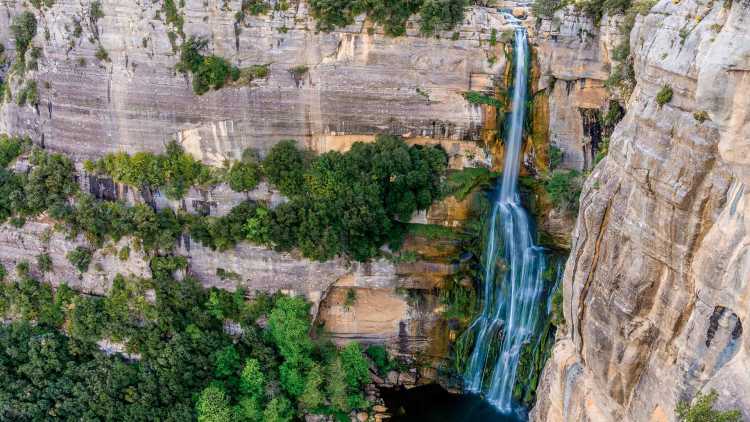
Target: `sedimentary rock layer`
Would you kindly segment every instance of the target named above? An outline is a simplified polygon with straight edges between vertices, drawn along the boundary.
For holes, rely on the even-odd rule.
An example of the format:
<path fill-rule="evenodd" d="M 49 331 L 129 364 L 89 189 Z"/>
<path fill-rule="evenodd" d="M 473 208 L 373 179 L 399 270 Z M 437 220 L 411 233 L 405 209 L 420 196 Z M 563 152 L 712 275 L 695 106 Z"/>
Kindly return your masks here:
<path fill-rule="evenodd" d="M 719 392 L 718 408 L 740 408 L 745 418 L 750 418 L 750 337 L 747 332 L 750 315 L 750 203 L 746 197 L 750 179 L 750 109 L 746 93 L 750 87 L 750 1 L 719 2 L 698 0 L 678 2 L 660 1 L 646 17 L 639 17 L 630 39 L 638 85 L 627 104 L 627 114 L 613 133 L 608 156 L 595 168 L 583 191 L 571 252 L 564 276 L 564 307 L 568 330 L 559 335 L 553 356 L 545 370 L 532 420 L 541 421 L 673 421 L 677 402 L 690 399 L 698 392 L 714 388 Z M 660 106 L 655 99 L 665 86 L 673 91 L 672 100 Z"/>

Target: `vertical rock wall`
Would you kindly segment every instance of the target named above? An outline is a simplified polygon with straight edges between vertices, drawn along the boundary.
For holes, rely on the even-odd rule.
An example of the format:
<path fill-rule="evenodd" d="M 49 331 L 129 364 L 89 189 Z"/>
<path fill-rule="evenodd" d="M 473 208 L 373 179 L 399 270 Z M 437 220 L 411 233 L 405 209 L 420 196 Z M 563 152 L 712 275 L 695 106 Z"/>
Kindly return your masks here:
<path fill-rule="evenodd" d="M 639 17 L 630 39 L 635 61 L 637 85 L 627 105 L 627 113 L 613 133 L 608 156 L 595 168 L 584 189 L 570 257 L 564 275 L 564 308 L 568 329 L 559 335 L 553 356 L 546 367 L 532 419 L 538 421 L 673 421 L 676 403 L 713 388 L 719 392 L 718 408 L 738 408 L 750 419 L 750 339 L 747 332 L 750 319 L 750 209 L 747 192 L 750 181 L 750 109 L 747 94 L 750 84 L 750 1 L 660 1 L 646 17 Z M 673 90 L 672 100 L 661 106 L 655 96 L 667 86 Z"/>

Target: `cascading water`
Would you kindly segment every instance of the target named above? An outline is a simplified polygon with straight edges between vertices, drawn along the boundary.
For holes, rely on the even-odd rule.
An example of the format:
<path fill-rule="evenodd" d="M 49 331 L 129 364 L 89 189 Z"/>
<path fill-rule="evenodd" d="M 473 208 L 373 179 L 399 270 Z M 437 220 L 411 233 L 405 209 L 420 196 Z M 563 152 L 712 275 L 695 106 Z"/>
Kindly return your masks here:
<path fill-rule="evenodd" d="M 538 328 L 541 313 L 546 307 L 543 273 L 546 265 L 544 249 L 535 245 L 528 216 L 521 205 L 517 189 L 526 105 L 528 44 L 525 29 L 519 25 L 515 29 L 515 52 L 512 108 L 505 139 L 505 159 L 501 187 L 493 202 L 483 260 L 484 269 L 483 308 L 481 313 L 468 329 L 474 339 L 472 352 L 468 360 L 465 376 L 465 388 L 471 392 L 484 394 L 486 399 L 505 414 L 513 410 L 513 391 L 522 348 L 532 337 Z"/>

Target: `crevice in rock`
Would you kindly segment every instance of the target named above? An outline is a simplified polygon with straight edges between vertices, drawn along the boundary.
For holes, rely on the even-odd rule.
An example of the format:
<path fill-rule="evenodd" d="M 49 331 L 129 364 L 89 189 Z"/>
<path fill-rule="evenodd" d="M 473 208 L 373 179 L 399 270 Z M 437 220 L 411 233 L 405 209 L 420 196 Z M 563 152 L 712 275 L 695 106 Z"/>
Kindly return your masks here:
<path fill-rule="evenodd" d="M 619 193 L 620 185 L 618 185 L 606 205 L 595 241 L 594 248 L 590 269 L 582 287 L 578 301 L 578 315 L 577 319 L 578 323 L 577 329 L 580 340 L 580 350 L 583 351 L 584 347 L 584 340 L 581 322 L 584 320 L 586 308 L 586 299 L 597 269 L 601 246 L 602 241 L 607 228 L 612 209 L 615 196 Z M 585 358 L 583 353 L 581 353 L 581 361 L 585 365 Z"/>
<path fill-rule="evenodd" d="M 581 116 L 582 128 L 585 139 L 583 144 L 584 168 L 588 169 L 593 167 L 596 153 L 599 149 L 602 138 L 601 110 L 594 108 L 578 108 L 579 112 Z"/>
<path fill-rule="evenodd" d="M 712 341 L 716 333 L 718 326 L 719 321 L 723 315 L 726 310 L 723 306 L 716 306 L 713 311 L 709 319 L 709 324 L 706 335 L 706 339 L 705 343 L 707 348 L 710 347 Z"/>

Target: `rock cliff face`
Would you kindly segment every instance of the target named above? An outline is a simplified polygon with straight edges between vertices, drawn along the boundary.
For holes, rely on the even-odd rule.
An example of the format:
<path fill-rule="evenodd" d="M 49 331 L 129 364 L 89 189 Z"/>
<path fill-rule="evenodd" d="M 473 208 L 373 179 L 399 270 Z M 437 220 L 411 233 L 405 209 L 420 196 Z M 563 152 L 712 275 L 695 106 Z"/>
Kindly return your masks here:
<path fill-rule="evenodd" d="M 103 18 L 89 25 L 89 4 L 61 0 L 45 11 L 34 10 L 40 27 L 32 44 L 42 49 L 38 69 L 26 75 L 38 81 L 40 103 L 37 109 L 6 104 L 0 112 L 0 132 L 27 134 L 51 148 L 84 158 L 118 150 L 160 150 L 170 138 L 176 138 L 208 159 L 238 158 L 244 148 L 253 147 L 263 151 L 282 138 L 311 142 L 328 133 L 390 133 L 459 139 L 478 139 L 483 116 L 478 107 L 467 103 L 460 94 L 464 91 L 492 89 L 492 77 L 505 65 L 500 45 L 491 46 L 489 28 L 501 25 L 499 14 L 490 8 L 475 8 L 467 13 L 464 25 L 456 29 L 458 39 L 450 32 L 441 33 L 439 38 L 418 36 L 418 28 L 413 21 L 406 37 L 391 38 L 361 19 L 351 26 L 328 33 L 317 32 L 304 2 L 293 3 L 288 11 L 272 11 L 268 16 L 248 17 L 243 24 L 235 24 L 235 12 L 240 9 L 240 1 L 189 0 L 178 10 L 184 17 L 184 34 L 208 38 L 210 51 L 241 67 L 260 64 L 270 64 L 269 76 L 244 87 L 228 87 L 199 96 L 193 94 L 188 78 L 174 69 L 180 55 L 168 36 L 175 29 L 165 24 L 161 2 L 140 2 L 102 1 Z M 0 5 L 0 37 L 9 55 L 15 54 L 9 27 L 12 17 L 23 10 L 20 1 Z M 98 43 L 94 32 L 111 59 L 103 62 L 95 57 Z M 83 22 L 82 35 L 74 36 L 75 20 Z M 290 69 L 304 65 L 307 70 L 295 75 Z"/>
<path fill-rule="evenodd" d="M 479 7 L 468 10 L 462 26 L 433 38 L 419 36 L 417 21 L 409 22 L 407 36 L 392 39 L 360 17 L 352 26 L 327 33 L 318 32 L 304 2 L 290 2 L 291 8 L 234 22 L 241 1 L 188 0 L 178 7 L 186 36 L 201 36 L 209 40 L 209 52 L 223 57 L 239 67 L 268 63 L 270 75 L 247 86 L 230 86 L 198 96 L 194 95 L 188 77 L 174 70 L 180 50 L 170 39 L 177 29 L 166 23 L 162 2 L 102 0 L 103 18 L 91 20 L 90 4 L 61 0 L 40 11 L 18 1 L 0 5 L 0 39 L 8 58 L 16 54 L 9 23 L 23 10 L 33 11 L 39 25 L 33 44 L 41 53 L 36 69 L 27 70 L 24 79 L 38 81 L 39 107 L 19 106 L 11 99 L 0 105 L 0 133 L 25 134 L 47 149 L 66 153 L 77 162 L 82 189 L 104 199 L 117 199 L 219 216 L 246 198 L 262 200 L 273 206 L 285 199 L 264 184 L 248 195 L 235 193 L 223 185 L 207 190 L 191 189 L 181 201 L 170 201 L 157 193 L 141 192 L 84 174 L 81 161 L 115 151 L 162 151 L 167 140 L 177 139 L 186 150 L 209 165 L 222 165 L 225 159 L 238 158 L 248 146 L 263 152 L 281 139 L 296 139 L 317 152 L 348 149 L 354 141 L 372 141 L 374 133 L 397 133 L 409 138 L 411 143 L 440 143 L 447 153 L 453 170 L 476 164 L 492 165 L 492 157 L 478 145 L 485 116 L 482 107 L 468 103 L 461 94 L 467 90 L 492 91 L 494 78 L 506 65 L 501 43 L 490 43 L 490 28 L 502 29 L 503 21 L 496 9 Z M 304 294 L 321 311 L 319 318 L 336 340 L 385 341 L 393 350 L 412 355 L 431 346 L 427 340 L 439 318 L 437 295 L 430 291 L 455 270 L 446 256 L 426 256 L 414 263 L 397 265 L 384 259 L 363 266 L 338 260 L 320 263 L 246 244 L 220 254 L 184 237 L 176 252 L 189 258 L 189 270 L 207 286 Z M 90 272 L 80 275 L 64 256 L 69 250 L 86 242 L 53 232 L 51 222 L 40 219 L 18 229 L 6 224 L 0 230 L 0 262 L 10 269 L 27 260 L 36 276 L 54 284 L 65 282 L 82 291 L 100 295 L 108 289 L 115 273 L 150 277 L 148 263 L 134 251 L 126 262 L 118 259 L 117 251 L 125 244 L 109 245 L 94 254 Z M 456 226 L 468 218 L 466 204 L 448 200 L 415 217 L 414 222 Z M 17 93 L 22 79 L 7 66 L 0 66 L 0 76 Z M 42 275 L 35 268 L 36 257 L 43 252 L 51 255 L 54 271 Z M 344 311 L 340 298 L 353 288 L 360 299 Z M 395 289 L 421 291 L 427 299 L 417 304 Z M 99 43 L 108 53 L 109 61 L 95 57 Z M 296 75 L 290 69 L 304 65 L 307 70 Z M 386 305 L 388 313 L 378 313 Z"/>
<path fill-rule="evenodd" d="M 750 107 L 746 93 L 750 85 L 750 1 L 666 1 L 660 1 L 647 16 L 638 18 L 630 39 L 637 84 L 627 104 L 627 114 L 613 132 L 608 156 L 596 167 L 585 185 L 564 280 L 564 308 L 567 330 L 561 333 L 545 370 L 532 418 L 537 421 L 673 421 L 676 402 L 690 399 L 697 392 L 714 388 L 719 392 L 718 408 L 740 408 L 745 418 L 750 418 L 750 342 L 747 325 L 750 317 L 750 202 L 746 194 L 750 183 Z M 672 100 L 660 106 L 656 94 L 667 86 L 674 92 Z"/>

